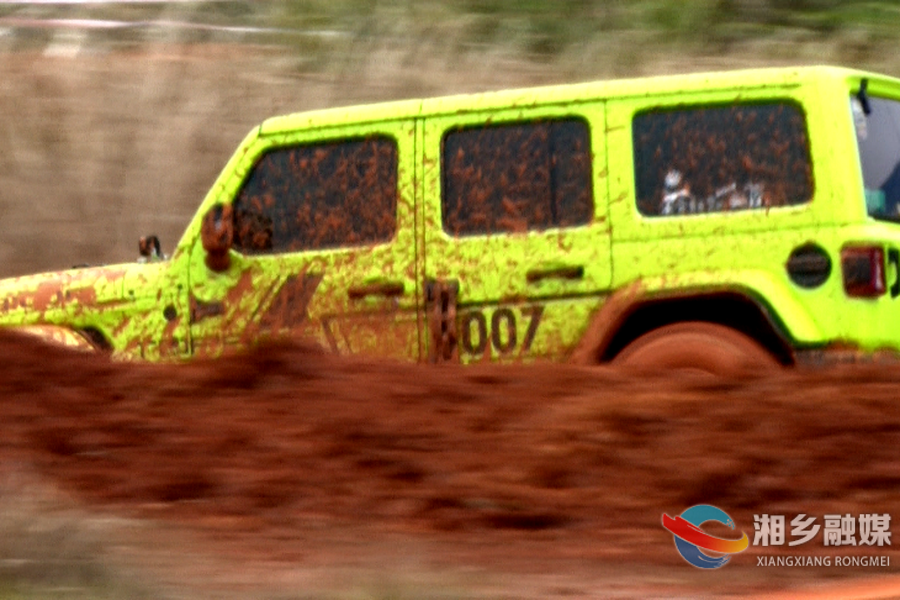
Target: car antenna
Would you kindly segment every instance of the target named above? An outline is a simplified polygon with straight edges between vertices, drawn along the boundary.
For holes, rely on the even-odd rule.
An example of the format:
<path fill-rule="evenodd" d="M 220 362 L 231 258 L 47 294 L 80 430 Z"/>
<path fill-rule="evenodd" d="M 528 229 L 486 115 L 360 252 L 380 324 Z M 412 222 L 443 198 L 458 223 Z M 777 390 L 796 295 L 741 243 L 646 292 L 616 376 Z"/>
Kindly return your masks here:
<path fill-rule="evenodd" d="M 870 115 L 872 111 L 870 102 L 867 94 L 868 80 L 867 78 L 863 78 L 860 83 L 860 88 L 856 95 L 857 99 L 858 99 L 865 115 Z"/>

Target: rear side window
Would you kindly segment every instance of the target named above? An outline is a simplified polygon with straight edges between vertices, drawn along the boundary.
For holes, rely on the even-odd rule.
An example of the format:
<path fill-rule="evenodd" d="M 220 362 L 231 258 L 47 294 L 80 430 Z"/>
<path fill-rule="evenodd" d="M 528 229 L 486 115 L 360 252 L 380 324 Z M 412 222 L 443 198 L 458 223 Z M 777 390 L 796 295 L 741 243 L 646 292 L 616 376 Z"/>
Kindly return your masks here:
<path fill-rule="evenodd" d="M 397 183 L 397 148 L 394 140 L 386 137 L 373 137 L 275 149 L 264 154 L 253 168 L 234 202 L 235 226 L 235 247 L 248 255 L 367 245 L 388 241 L 393 237 L 396 227 Z"/>
<path fill-rule="evenodd" d="M 579 118 L 489 126 L 451 131 L 444 136 L 442 147 L 442 210 L 444 231 L 455 236 L 516 232 L 582 225 L 590 221 L 593 211 L 590 138 L 588 124 Z"/>
<path fill-rule="evenodd" d="M 637 115 L 633 122 L 633 136 L 637 207 L 644 216 L 659 216 L 767 208 L 802 204 L 811 201 L 814 189 L 806 124 L 801 107 L 789 102 L 649 111 Z"/>

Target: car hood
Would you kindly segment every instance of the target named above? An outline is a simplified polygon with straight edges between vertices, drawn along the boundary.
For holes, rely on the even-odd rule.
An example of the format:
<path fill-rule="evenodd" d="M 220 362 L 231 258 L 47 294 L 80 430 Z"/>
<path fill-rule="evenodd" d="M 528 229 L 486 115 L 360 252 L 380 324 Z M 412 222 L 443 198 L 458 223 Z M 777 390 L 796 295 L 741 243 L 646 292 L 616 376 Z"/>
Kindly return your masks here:
<path fill-rule="evenodd" d="M 0 279 L 0 325 L 46 323 L 53 322 L 56 315 L 76 316 L 85 309 L 122 303 L 124 295 L 124 281 L 131 265 L 112 265 L 51 272 L 12 278 Z"/>

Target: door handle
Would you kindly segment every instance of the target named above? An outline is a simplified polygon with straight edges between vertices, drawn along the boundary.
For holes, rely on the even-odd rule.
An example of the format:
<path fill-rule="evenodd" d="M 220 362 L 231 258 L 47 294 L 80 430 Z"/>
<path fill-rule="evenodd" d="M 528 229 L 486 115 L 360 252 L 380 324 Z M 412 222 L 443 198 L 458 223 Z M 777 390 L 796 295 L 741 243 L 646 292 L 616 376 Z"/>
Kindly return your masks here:
<path fill-rule="evenodd" d="M 565 265 L 561 266 L 554 266 L 540 267 L 527 271 L 526 278 L 529 283 L 536 283 L 548 279 L 579 280 L 584 277 L 584 267 L 581 265 Z"/>
<path fill-rule="evenodd" d="M 402 295 L 405 291 L 404 283 L 399 281 L 382 281 L 376 282 L 366 283 L 348 288 L 348 297 L 351 299 L 360 299 L 371 296 L 377 296 L 390 297 Z"/>

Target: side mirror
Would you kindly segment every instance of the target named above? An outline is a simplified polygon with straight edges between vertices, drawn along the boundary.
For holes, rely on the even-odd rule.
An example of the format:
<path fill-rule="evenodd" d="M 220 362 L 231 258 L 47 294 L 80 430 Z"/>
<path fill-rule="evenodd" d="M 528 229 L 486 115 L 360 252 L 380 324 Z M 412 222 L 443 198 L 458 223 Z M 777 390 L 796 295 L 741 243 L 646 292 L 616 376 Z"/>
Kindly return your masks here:
<path fill-rule="evenodd" d="M 139 262 L 155 262 L 166 258 L 162 253 L 159 238 L 153 234 L 139 238 Z"/>
<path fill-rule="evenodd" d="M 205 264 L 213 271 L 220 272 L 227 270 L 230 265 L 230 259 L 229 252 L 232 246 L 234 233 L 233 211 L 231 205 L 215 204 L 204 216 L 201 228 L 201 241 L 206 254 Z"/>

